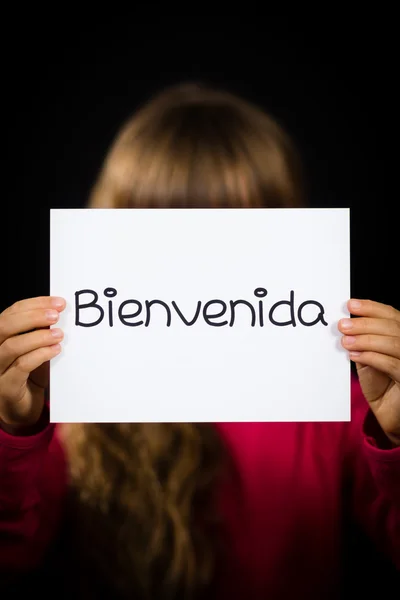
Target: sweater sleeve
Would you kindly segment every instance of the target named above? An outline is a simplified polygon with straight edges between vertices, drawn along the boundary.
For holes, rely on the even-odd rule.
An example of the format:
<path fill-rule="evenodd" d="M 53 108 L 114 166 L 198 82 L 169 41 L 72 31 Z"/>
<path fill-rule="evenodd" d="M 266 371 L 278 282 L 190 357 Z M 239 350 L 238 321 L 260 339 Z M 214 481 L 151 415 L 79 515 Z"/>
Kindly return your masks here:
<path fill-rule="evenodd" d="M 351 493 L 352 510 L 356 520 L 362 527 L 367 534 L 377 545 L 379 549 L 391 559 L 396 567 L 400 570 L 400 448 L 391 448 L 372 412 L 369 409 L 358 381 L 354 380 L 352 388 L 352 421 L 350 429 L 350 433 L 347 471 Z"/>
<path fill-rule="evenodd" d="M 65 488 L 65 475 L 61 448 L 54 439 L 54 426 L 48 424 L 39 434 L 23 437 L 13 436 L 0 429 L 0 572 L 24 571 L 38 565 L 52 540 L 61 514 L 61 506 Z"/>

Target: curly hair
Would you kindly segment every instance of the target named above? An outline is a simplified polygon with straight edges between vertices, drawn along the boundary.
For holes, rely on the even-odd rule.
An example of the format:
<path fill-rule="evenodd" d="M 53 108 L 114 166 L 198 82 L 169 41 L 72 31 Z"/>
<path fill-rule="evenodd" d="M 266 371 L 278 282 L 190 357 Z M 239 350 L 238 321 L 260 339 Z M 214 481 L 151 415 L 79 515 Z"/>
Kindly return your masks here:
<path fill-rule="evenodd" d="M 218 525 L 215 497 L 209 490 L 216 490 L 216 477 L 221 467 L 223 454 L 220 441 L 214 428 L 207 425 L 177 424 L 64 424 L 63 438 L 69 459 L 75 534 L 74 546 L 79 553 L 79 561 L 86 576 L 90 574 L 122 598 L 156 599 L 197 598 L 212 582 L 215 563 L 215 545 L 210 549 L 210 539 L 216 544 Z"/>
<path fill-rule="evenodd" d="M 103 425 L 68 425 L 65 440 L 69 454 L 80 554 L 87 573 L 125 598 L 147 599 L 195 599 L 212 583 L 218 554 L 218 513 L 214 498 L 219 473 L 224 467 L 225 452 L 213 426 L 204 424 L 119 424 Z M 95 208 L 219 208 L 300 207 L 303 201 L 303 182 L 299 160 L 288 136 L 272 118 L 256 107 L 231 94 L 197 85 L 183 85 L 166 90 L 143 107 L 125 125 L 112 146 L 91 195 L 89 206 Z"/>

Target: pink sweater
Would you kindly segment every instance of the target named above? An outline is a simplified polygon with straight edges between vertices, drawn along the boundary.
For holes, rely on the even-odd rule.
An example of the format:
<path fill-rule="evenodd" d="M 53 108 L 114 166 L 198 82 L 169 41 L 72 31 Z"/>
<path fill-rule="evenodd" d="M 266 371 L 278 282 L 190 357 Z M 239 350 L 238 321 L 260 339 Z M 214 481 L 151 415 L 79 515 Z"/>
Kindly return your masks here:
<path fill-rule="evenodd" d="M 222 508 L 233 542 L 221 580 L 220 598 L 257 600 L 284 598 L 328 599 L 338 597 L 337 587 L 340 575 L 342 523 L 345 517 L 358 522 L 373 541 L 400 569 L 400 449 L 382 449 L 379 445 L 379 429 L 355 380 L 352 392 L 352 423 L 221 424 L 216 425 L 229 447 L 240 477 L 223 485 Z M 56 427 L 49 425 L 43 432 L 31 437 L 13 437 L 0 431 L 0 571 L 17 570 L 22 573 L 41 564 L 46 551 L 56 536 L 62 516 L 67 483 L 63 450 L 58 440 Z"/>

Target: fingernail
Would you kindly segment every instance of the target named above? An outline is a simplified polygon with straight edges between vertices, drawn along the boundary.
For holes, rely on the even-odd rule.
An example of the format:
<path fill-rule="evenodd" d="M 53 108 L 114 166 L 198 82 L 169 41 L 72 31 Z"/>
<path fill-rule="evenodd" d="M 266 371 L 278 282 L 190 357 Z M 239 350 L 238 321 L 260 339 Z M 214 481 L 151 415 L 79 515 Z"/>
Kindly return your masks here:
<path fill-rule="evenodd" d="M 340 321 L 340 324 L 343 329 L 350 329 L 354 326 L 353 325 L 352 319 L 349 319 L 345 318 Z"/>
<path fill-rule="evenodd" d="M 55 344 L 57 345 L 53 345 L 52 348 L 55 354 L 57 354 L 61 352 L 61 345 L 59 344 Z"/>
<path fill-rule="evenodd" d="M 59 297 L 52 297 L 51 300 L 51 304 L 56 308 L 61 308 L 65 305 L 65 301 L 63 298 Z"/>
<path fill-rule="evenodd" d="M 54 338 L 59 339 L 63 337 L 63 331 L 61 329 L 55 328 L 57 329 L 51 329 L 51 334 Z"/>
<path fill-rule="evenodd" d="M 351 309 L 359 309 L 361 306 L 361 302 L 358 300 L 350 300 L 349 304 Z"/>
<path fill-rule="evenodd" d="M 52 310 L 48 310 L 47 312 L 46 310 L 46 318 L 50 321 L 54 321 L 58 320 L 59 314 L 57 311 Z"/>
<path fill-rule="evenodd" d="M 352 357 L 359 357 L 361 354 L 361 352 L 357 351 L 351 351 L 353 352 L 349 352 L 349 356 Z"/>
<path fill-rule="evenodd" d="M 349 345 L 354 344 L 356 340 L 356 338 L 352 336 L 345 336 L 343 339 L 344 344 Z"/>

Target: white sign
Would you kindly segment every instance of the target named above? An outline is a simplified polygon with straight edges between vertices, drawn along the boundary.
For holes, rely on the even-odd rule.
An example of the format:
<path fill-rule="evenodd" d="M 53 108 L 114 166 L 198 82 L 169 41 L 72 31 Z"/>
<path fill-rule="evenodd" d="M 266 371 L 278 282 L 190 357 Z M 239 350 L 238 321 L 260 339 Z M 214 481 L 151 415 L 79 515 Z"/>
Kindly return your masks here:
<path fill-rule="evenodd" d="M 337 321 L 347 315 L 346 303 L 350 295 L 349 211 L 345 209 L 93 209 L 51 211 L 51 294 L 64 297 L 68 304 L 57 325 L 65 331 L 62 353 L 51 362 L 51 421 L 56 422 L 199 422 L 270 421 L 348 421 L 350 417 L 350 366 L 347 354 L 341 347 Z"/>

